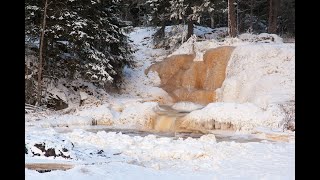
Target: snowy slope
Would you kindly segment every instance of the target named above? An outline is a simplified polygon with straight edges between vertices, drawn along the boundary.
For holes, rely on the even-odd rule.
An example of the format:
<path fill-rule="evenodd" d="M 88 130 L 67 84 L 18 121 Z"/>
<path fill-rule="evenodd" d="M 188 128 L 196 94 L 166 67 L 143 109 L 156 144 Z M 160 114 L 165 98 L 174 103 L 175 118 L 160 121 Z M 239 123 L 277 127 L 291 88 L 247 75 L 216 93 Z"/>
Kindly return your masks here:
<path fill-rule="evenodd" d="M 152 36 L 155 32 L 155 28 L 136 28 L 129 34 L 128 34 L 132 41 L 133 41 L 133 45 L 136 51 L 133 55 L 136 62 L 136 68 L 132 69 L 126 68 L 124 70 L 124 84 L 122 93 L 133 96 L 142 98 L 149 101 L 160 101 L 158 102 L 167 101 L 171 101 L 168 95 L 165 91 L 160 88 L 156 87 L 160 84 L 160 80 L 157 74 L 150 73 L 146 76 L 144 72 L 153 62 L 158 61 L 162 59 L 166 56 L 166 51 L 162 49 L 153 49 L 152 40 Z"/>

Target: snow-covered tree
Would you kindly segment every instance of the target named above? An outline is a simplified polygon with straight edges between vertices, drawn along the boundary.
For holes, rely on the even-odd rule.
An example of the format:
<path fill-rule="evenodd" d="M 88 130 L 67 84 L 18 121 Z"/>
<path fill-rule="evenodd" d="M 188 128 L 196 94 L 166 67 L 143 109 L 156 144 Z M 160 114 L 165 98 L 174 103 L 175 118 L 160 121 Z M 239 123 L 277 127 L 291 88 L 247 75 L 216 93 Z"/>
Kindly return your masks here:
<path fill-rule="evenodd" d="M 62 77 L 71 79 L 78 78 L 83 78 L 99 84 L 110 83 L 117 84 L 121 78 L 122 68 L 126 65 L 131 65 L 132 63 L 130 56 L 131 51 L 127 42 L 127 38 L 124 34 L 121 29 L 124 24 L 118 17 L 117 0 L 62 0 L 58 1 L 52 0 L 48 0 L 47 23 L 45 30 L 44 44 L 45 48 L 44 53 L 44 58 L 45 62 L 44 69 L 44 73 L 45 77 L 58 78 Z M 39 40 L 40 32 L 40 23 L 43 12 L 43 1 L 27 0 L 25 6 L 26 40 L 27 44 L 31 42 L 35 43 Z"/>
<path fill-rule="evenodd" d="M 36 84 L 40 85 L 41 79 L 50 80 L 58 80 L 62 78 L 66 79 L 70 81 L 79 78 L 93 83 L 99 86 L 106 85 L 120 86 L 124 66 L 131 66 L 133 63 L 131 56 L 132 51 L 128 43 L 127 37 L 124 33 L 122 28 L 127 25 L 119 18 L 119 0 L 47 0 L 46 24 L 44 29 L 43 46 L 43 70 L 40 69 L 40 74 L 38 67 L 37 72 L 30 72 L 27 74 L 30 87 L 34 87 Z M 44 11 L 44 6 L 45 0 L 40 1 L 34 0 L 25 0 L 25 29 L 26 49 L 34 51 L 36 57 L 39 56 L 39 44 Z M 26 61 L 26 68 L 30 71 L 35 69 L 30 67 L 30 63 Z M 36 74 L 40 77 L 38 82 L 31 80 L 36 78 Z M 43 96 L 45 91 L 40 89 Z M 35 91 L 27 91 L 33 93 Z"/>
<path fill-rule="evenodd" d="M 188 26 L 187 40 L 193 33 L 193 27 L 195 22 L 200 23 L 201 18 L 204 13 L 213 10 L 209 8 L 211 3 L 209 0 L 201 0 L 197 1 L 191 0 L 170 0 L 170 10 L 171 14 L 170 17 L 171 19 L 175 19 L 184 23 L 187 22 Z"/>
<path fill-rule="evenodd" d="M 150 18 L 149 19 L 151 25 L 154 26 L 160 26 L 160 28 L 154 35 L 155 44 L 157 44 L 158 41 L 164 38 L 165 34 L 165 27 L 167 24 L 168 23 L 170 14 L 169 9 L 170 5 L 168 0 L 147 0 L 146 3 L 147 9 L 149 13 L 148 13 Z"/>

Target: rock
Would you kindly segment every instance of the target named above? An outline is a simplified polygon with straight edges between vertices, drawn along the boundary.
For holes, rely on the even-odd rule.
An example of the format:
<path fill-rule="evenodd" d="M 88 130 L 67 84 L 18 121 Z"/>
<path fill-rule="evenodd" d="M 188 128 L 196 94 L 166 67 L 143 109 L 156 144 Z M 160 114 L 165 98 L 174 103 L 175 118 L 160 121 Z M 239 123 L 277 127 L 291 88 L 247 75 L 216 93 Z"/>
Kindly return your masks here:
<path fill-rule="evenodd" d="M 44 155 L 47 157 L 52 156 L 56 157 L 55 149 L 51 148 L 47 149 L 49 150 L 46 150 Z"/>
<path fill-rule="evenodd" d="M 207 104 L 216 101 L 216 95 L 215 90 L 221 87 L 223 82 L 225 78 L 225 73 L 228 62 L 235 47 L 229 46 L 225 46 L 217 48 L 211 49 L 206 51 L 203 61 L 193 61 L 195 55 L 189 55 L 185 54 L 179 55 L 174 55 L 165 59 L 161 62 L 154 64 L 145 71 L 146 75 L 150 71 L 155 71 L 158 73 L 161 80 L 161 87 L 176 101 L 189 101 L 202 104 Z"/>
<path fill-rule="evenodd" d="M 162 84 L 166 84 L 169 79 L 179 71 L 182 70 L 188 70 L 193 61 L 194 55 L 182 54 L 184 55 L 174 55 L 164 59 L 164 60 L 158 63 L 151 65 L 145 72 L 145 74 L 148 74 L 149 71 L 154 71 L 158 72 Z"/>
<path fill-rule="evenodd" d="M 47 105 L 48 108 L 51 108 L 55 110 L 59 110 L 66 109 L 68 106 L 68 104 L 64 101 L 58 97 L 53 97 L 49 99 Z"/>

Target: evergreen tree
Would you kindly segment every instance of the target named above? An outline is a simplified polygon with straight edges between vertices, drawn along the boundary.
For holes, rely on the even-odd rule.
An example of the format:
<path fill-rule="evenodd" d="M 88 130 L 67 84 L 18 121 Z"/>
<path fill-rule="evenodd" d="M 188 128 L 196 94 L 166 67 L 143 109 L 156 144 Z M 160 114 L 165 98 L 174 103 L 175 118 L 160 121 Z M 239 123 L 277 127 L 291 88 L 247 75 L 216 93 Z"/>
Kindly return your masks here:
<path fill-rule="evenodd" d="M 151 25 L 156 26 L 161 26 L 159 30 L 155 33 L 155 38 L 161 39 L 162 38 L 165 36 L 165 26 L 167 25 L 170 14 L 169 9 L 170 5 L 168 0 L 148 0 L 146 1 L 148 9 L 148 10 L 150 14 L 150 19 Z"/>
<path fill-rule="evenodd" d="M 171 15 L 170 16 L 171 19 L 175 19 L 179 21 L 183 20 L 183 23 L 187 22 L 188 26 L 188 29 L 187 40 L 193 33 L 194 22 L 200 23 L 201 18 L 204 13 L 212 10 L 210 7 L 211 2 L 208 0 L 201 0 L 197 1 L 191 0 L 170 0 L 171 7 L 170 8 Z"/>
<path fill-rule="evenodd" d="M 131 48 L 128 43 L 128 39 L 124 34 L 122 29 L 125 24 L 119 17 L 118 1 L 114 0 L 48 0 L 48 5 L 46 14 L 46 25 L 44 30 L 43 47 L 43 75 L 40 79 L 44 78 L 53 80 L 63 78 L 71 80 L 76 78 L 80 78 L 94 83 L 100 86 L 107 84 L 115 86 L 120 86 L 122 75 L 122 70 L 124 66 L 132 66 L 133 62 L 131 56 Z M 33 45 L 34 50 L 39 54 L 39 43 L 44 11 L 44 1 L 28 0 L 25 3 L 25 24 L 26 46 Z"/>
<path fill-rule="evenodd" d="M 278 26 L 279 26 L 278 30 L 281 35 L 285 35 L 294 36 L 295 34 L 295 0 L 282 0 L 280 1 L 281 5 L 280 3 Z"/>
<path fill-rule="evenodd" d="M 48 6 L 46 19 L 47 23 L 45 30 L 44 41 L 44 76 L 55 79 L 62 78 L 74 79 L 75 78 L 82 78 L 101 85 L 107 83 L 111 83 L 117 86 L 121 82 L 122 70 L 125 65 L 129 66 L 133 63 L 130 56 L 131 48 L 129 47 L 127 38 L 122 31 L 122 27 L 126 25 L 119 18 L 119 2 L 115 0 L 48 0 Z M 28 0 L 25 3 L 25 27 L 26 43 L 29 44 L 39 41 L 41 20 L 43 13 L 44 1 Z"/>

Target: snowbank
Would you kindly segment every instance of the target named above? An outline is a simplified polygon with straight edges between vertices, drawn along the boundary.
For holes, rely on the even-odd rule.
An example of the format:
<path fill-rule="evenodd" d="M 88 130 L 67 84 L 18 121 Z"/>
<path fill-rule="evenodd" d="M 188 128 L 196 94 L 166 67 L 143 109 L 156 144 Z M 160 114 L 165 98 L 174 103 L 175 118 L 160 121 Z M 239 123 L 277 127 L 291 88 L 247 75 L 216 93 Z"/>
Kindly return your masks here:
<path fill-rule="evenodd" d="M 75 158 L 75 154 L 72 151 L 73 146 L 72 142 L 67 139 L 67 138 L 62 136 L 58 134 L 52 129 L 36 129 L 36 131 L 28 132 L 26 133 L 25 140 L 25 153 L 27 157 L 31 157 L 36 156 L 44 157 L 45 156 L 51 159 L 56 157 L 56 155 L 58 159 L 66 159 Z"/>
<path fill-rule="evenodd" d="M 221 142 L 217 143 L 215 139 L 214 135 L 205 135 L 198 139 L 191 138 L 174 140 L 166 137 L 158 138 L 152 134 L 144 137 L 138 136 L 129 136 L 124 134 L 111 132 L 107 133 L 103 131 L 96 133 L 92 133 L 81 130 L 74 130 L 73 132 L 65 134 L 60 134 L 53 131 L 44 132 L 28 132 L 26 139 L 27 142 L 33 141 L 37 143 L 46 142 L 50 141 L 58 146 L 68 147 L 69 153 L 73 158 L 68 162 L 75 164 L 75 168 L 65 171 L 53 171 L 46 173 L 40 173 L 26 169 L 26 179 L 53 179 L 58 177 L 64 179 L 74 177 L 86 179 L 98 178 L 107 179 L 126 179 L 143 178 L 139 175 L 143 174 L 145 179 L 152 179 L 160 176 L 170 179 L 183 179 L 187 178 L 196 179 L 200 178 L 209 179 L 239 179 L 239 177 L 246 179 L 294 179 L 294 170 L 295 166 L 294 153 L 294 143 L 272 143 L 268 142 L 260 143 L 253 142 L 249 143 Z M 47 157 L 47 159 L 52 161 L 53 157 Z"/>
<path fill-rule="evenodd" d="M 26 122 L 25 125 L 28 126 L 35 126 L 47 128 L 50 127 L 61 127 L 80 126 L 85 126 L 92 125 L 93 121 L 94 120 L 90 117 L 85 117 L 68 114 L 62 115 L 57 114 L 59 115 L 51 115 L 46 117 L 42 117 L 42 119 L 38 121 L 34 121 Z"/>
<path fill-rule="evenodd" d="M 121 113 L 118 121 L 115 121 L 116 125 L 122 125 L 128 127 L 140 129 L 143 128 L 151 128 L 152 126 L 151 124 L 156 116 L 154 109 L 158 108 L 158 103 L 154 102 L 147 102 L 143 103 L 137 102 L 133 104 L 132 104 L 124 109 L 122 113 Z"/>
<path fill-rule="evenodd" d="M 244 33 L 239 35 L 239 39 L 241 39 L 243 41 L 254 42 L 271 43 L 283 43 L 283 39 L 275 34 L 271 34 L 265 33 L 258 34 L 256 35 L 248 33 Z"/>
<path fill-rule="evenodd" d="M 295 51 L 294 47 L 283 44 L 276 45 L 266 44 L 260 44 L 258 45 L 249 45 L 239 46 L 235 49 L 227 67 L 227 71 L 226 78 L 218 94 L 218 101 L 223 102 L 232 102 L 241 103 L 250 102 L 265 110 L 269 104 L 277 104 L 296 99 L 295 98 Z"/>
<path fill-rule="evenodd" d="M 184 54 L 191 54 L 196 53 L 196 57 L 195 57 L 194 61 L 202 61 L 203 59 L 203 55 L 207 49 L 215 48 L 221 46 L 238 46 L 252 44 L 263 44 L 267 43 L 274 44 L 282 44 L 283 41 L 281 37 L 280 37 L 275 34 L 270 34 L 264 33 L 256 35 L 252 34 L 246 33 L 239 35 L 239 37 L 235 38 L 230 38 L 228 37 L 223 39 L 223 41 L 220 41 L 221 35 L 222 37 L 221 33 L 225 33 L 223 27 L 220 31 L 219 29 L 213 33 L 209 33 L 212 36 L 202 39 L 199 35 L 205 36 L 208 33 L 205 29 L 201 34 L 201 31 L 197 30 L 198 32 L 196 33 L 192 36 L 178 48 L 171 54 L 167 56 L 169 57 L 173 55 Z"/>
<path fill-rule="evenodd" d="M 251 103 L 245 103 L 241 104 L 237 103 L 232 103 L 219 102 L 207 104 L 207 106 L 200 110 L 193 111 L 184 118 L 182 125 L 187 127 L 191 129 L 198 129 L 201 127 L 207 127 L 206 124 L 214 124 L 214 121 L 226 123 L 231 123 L 238 130 L 247 131 L 252 130 L 256 127 L 260 126 L 274 128 L 279 128 L 280 123 L 282 122 L 285 116 L 284 112 L 282 112 L 279 106 L 271 105 L 265 110 L 263 110 L 255 105 Z"/>
<path fill-rule="evenodd" d="M 113 118 L 113 114 L 110 108 L 109 104 L 103 104 L 103 105 L 96 107 L 90 107 L 77 112 L 77 113 L 74 114 L 77 116 L 86 117 L 91 118 L 95 125 L 112 125 Z"/>
<path fill-rule="evenodd" d="M 132 97 L 137 97 L 142 98 L 148 101 L 171 102 L 172 100 L 168 94 L 161 88 L 157 87 L 160 83 L 160 79 L 156 73 L 150 73 L 147 75 L 143 72 L 154 62 L 164 58 L 166 54 L 165 50 L 161 49 L 154 49 L 152 42 L 152 36 L 155 32 L 155 28 L 134 28 L 134 31 L 129 34 L 130 37 L 133 42 L 134 47 L 137 51 L 133 55 L 136 62 L 136 67 L 132 69 L 125 67 L 123 71 L 124 73 L 124 85 L 122 88 L 122 93 L 129 95 Z"/>

